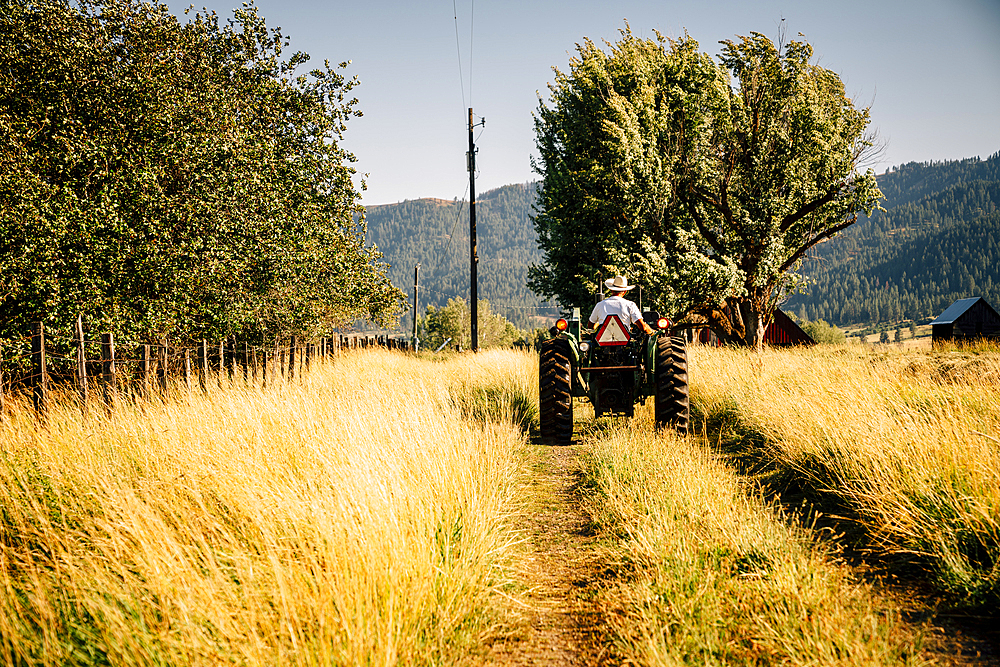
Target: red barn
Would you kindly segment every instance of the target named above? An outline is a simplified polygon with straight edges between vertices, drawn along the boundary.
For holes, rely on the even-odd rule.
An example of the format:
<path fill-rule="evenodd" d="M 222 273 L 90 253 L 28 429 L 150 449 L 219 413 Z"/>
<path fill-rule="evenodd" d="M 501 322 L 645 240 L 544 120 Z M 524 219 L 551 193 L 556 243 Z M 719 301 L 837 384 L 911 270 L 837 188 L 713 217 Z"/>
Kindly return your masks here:
<path fill-rule="evenodd" d="M 815 341 L 789 317 L 779 309 L 775 309 L 772 322 L 765 334 L 765 345 L 777 347 L 799 345 L 814 345 Z M 722 344 L 710 329 L 706 328 L 699 332 L 698 340 L 703 344 L 720 345 Z"/>

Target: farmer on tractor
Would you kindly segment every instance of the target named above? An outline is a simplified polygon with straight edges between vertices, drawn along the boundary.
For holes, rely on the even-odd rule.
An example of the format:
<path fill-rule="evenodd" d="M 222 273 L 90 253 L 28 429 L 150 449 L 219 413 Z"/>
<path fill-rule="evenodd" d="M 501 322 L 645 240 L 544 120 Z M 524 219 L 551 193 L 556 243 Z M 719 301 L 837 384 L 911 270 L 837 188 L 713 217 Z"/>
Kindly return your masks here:
<path fill-rule="evenodd" d="M 642 314 L 635 303 L 622 297 L 626 292 L 633 289 L 636 285 L 629 285 L 626 278 L 620 275 L 605 281 L 605 285 L 609 292 L 609 296 L 596 305 L 589 318 L 590 329 L 595 329 L 610 315 L 617 315 L 622 322 L 630 328 L 638 323 L 647 335 L 651 335 L 655 332 L 643 319 Z"/>
<path fill-rule="evenodd" d="M 604 282 L 610 295 L 597 304 L 589 318 L 589 326 L 598 330 L 592 334 L 581 331 L 580 308 L 573 308 L 569 317 L 558 319 L 550 331 L 551 337 L 539 345 L 539 430 L 542 441 L 565 445 L 572 442 L 574 424 L 573 403 L 578 399 L 592 403 L 595 417 L 612 414 L 634 415 L 635 405 L 644 403 L 647 397 L 654 397 L 654 419 L 657 427 L 671 427 L 681 434 L 687 434 L 690 417 L 688 390 L 687 351 L 685 337 L 673 331 L 669 319 L 655 312 L 642 313 L 635 303 L 623 297 L 632 287 L 622 275 Z M 645 334 L 636 336 L 636 324 Z"/>

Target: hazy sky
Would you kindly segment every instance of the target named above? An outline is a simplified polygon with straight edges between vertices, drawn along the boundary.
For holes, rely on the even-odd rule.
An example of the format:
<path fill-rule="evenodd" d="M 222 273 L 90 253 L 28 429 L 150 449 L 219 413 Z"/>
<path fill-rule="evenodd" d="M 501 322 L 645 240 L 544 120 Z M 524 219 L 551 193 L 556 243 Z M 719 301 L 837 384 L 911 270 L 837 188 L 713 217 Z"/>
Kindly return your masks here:
<path fill-rule="evenodd" d="M 774 39 L 784 17 L 790 37 L 802 32 L 815 49 L 817 63 L 840 74 L 857 106 L 871 105 L 873 122 L 887 146 L 878 172 L 899 163 L 990 155 L 1000 150 L 1000 0 L 661 1 L 461 0 L 352 0 L 348 3 L 313 0 L 258 0 L 257 5 L 270 26 L 280 26 L 291 41 L 290 49 L 307 51 L 316 63 L 352 61 L 347 73 L 359 76 L 362 85 L 355 89 L 364 117 L 349 122 L 344 146 L 356 154 L 358 171 L 368 173 L 364 204 L 371 205 L 427 197 L 463 197 L 468 180 L 465 164 L 468 106 L 487 121 L 479 137 L 477 191 L 535 179 L 529 157 L 535 152 L 532 114 L 552 77 L 552 66 L 565 69 L 571 53 L 583 38 L 614 41 L 627 20 L 636 35 L 651 37 L 654 29 L 670 37 L 688 31 L 709 54 L 718 55 L 720 40 L 757 30 Z M 228 17 L 235 2 L 208 5 Z M 462 77 L 456 42 L 456 9 Z"/>

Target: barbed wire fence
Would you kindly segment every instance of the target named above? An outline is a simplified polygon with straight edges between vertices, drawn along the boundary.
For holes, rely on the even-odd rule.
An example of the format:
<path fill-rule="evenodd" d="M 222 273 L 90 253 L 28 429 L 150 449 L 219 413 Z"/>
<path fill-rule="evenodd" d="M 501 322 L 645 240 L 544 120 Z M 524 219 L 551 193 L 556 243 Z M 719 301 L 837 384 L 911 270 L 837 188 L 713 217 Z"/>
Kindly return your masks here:
<path fill-rule="evenodd" d="M 143 397 L 167 392 L 172 380 L 191 391 L 196 388 L 203 391 L 236 383 L 267 385 L 292 381 L 306 373 L 314 362 L 356 349 L 378 347 L 409 351 L 410 341 L 385 335 L 345 334 L 308 339 L 292 335 L 261 346 L 231 337 L 220 341 L 201 340 L 195 345 L 184 345 L 165 338 L 120 349 L 112 332 L 102 332 L 96 337 L 86 335 L 82 317 L 78 316 L 73 328 L 60 328 L 41 322 L 32 323 L 29 335 L 18 338 L 0 339 L 0 413 L 18 398 L 29 396 L 37 416 L 47 415 L 54 390 L 59 389 L 63 395 L 73 392 L 85 416 L 97 401 L 109 410 L 124 396 Z"/>

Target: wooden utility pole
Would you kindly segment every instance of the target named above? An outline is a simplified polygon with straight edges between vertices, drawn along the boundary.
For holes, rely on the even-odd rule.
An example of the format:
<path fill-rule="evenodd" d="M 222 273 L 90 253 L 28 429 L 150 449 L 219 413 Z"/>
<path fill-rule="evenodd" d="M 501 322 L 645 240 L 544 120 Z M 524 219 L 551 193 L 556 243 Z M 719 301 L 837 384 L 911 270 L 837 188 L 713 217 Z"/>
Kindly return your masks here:
<path fill-rule="evenodd" d="M 417 330 L 418 302 L 419 274 L 420 264 L 416 263 L 414 271 L 414 281 L 413 304 L 412 315 L 413 319 L 412 326 L 412 334 L 411 341 L 414 351 L 416 351 L 417 339 Z"/>
<path fill-rule="evenodd" d="M 469 134 L 469 149 L 467 162 L 470 178 L 470 289 L 471 311 L 471 347 L 473 352 L 478 352 L 478 265 L 475 199 L 475 165 L 476 151 L 474 141 L 474 122 L 473 109 L 469 108 L 468 128 Z"/>

